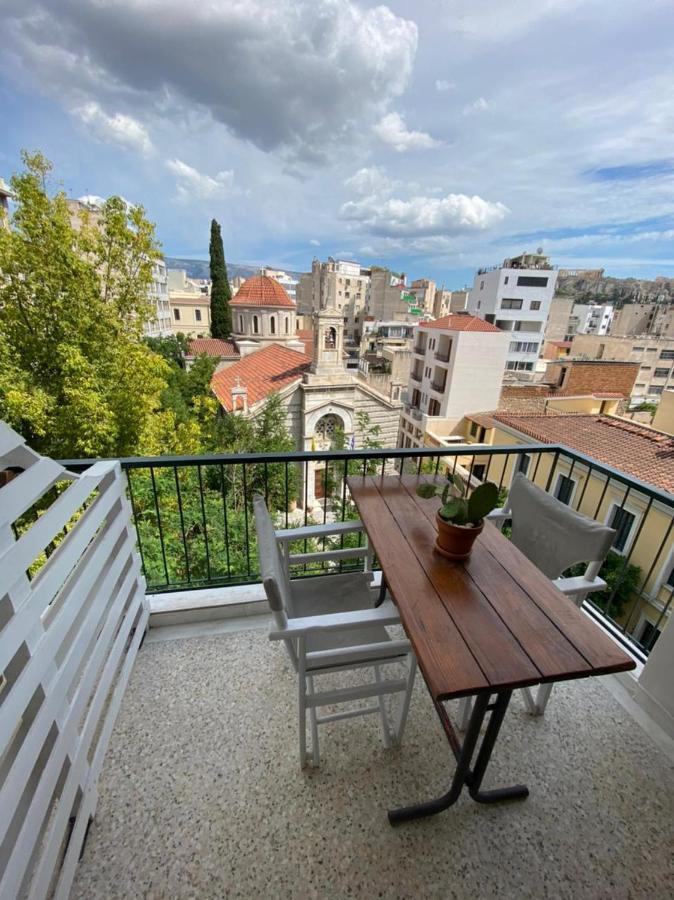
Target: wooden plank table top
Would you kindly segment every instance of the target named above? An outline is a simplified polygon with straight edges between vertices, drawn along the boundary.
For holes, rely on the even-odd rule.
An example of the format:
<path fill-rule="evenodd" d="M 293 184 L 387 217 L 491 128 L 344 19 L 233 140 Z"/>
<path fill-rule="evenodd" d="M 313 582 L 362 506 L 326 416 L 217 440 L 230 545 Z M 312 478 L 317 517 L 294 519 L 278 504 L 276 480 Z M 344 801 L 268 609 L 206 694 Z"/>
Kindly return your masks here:
<path fill-rule="evenodd" d="M 423 477 L 350 476 L 348 486 L 382 570 L 432 697 L 437 701 L 493 691 L 634 669 L 635 661 L 619 647 L 488 521 L 476 542 L 470 559 L 461 564 L 449 561 L 433 550 L 436 533 L 435 515 L 440 499 L 423 500 L 414 491 Z"/>

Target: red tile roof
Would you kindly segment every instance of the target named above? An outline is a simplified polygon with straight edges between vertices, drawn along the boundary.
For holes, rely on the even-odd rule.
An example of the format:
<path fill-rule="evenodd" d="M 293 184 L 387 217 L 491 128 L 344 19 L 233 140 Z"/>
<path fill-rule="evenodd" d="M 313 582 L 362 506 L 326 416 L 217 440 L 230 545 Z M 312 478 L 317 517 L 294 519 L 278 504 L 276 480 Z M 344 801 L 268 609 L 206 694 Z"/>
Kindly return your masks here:
<path fill-rule="evenodd" d="M 436 320 L 432 322 L 427 322 L 423 323 L 422 327 L 438 328 L 456 331 L 487 332 L 502 332 L 495 325 L 477 317 L 469 315 L 452 314 Z"/>
<path fill-rule="evenodd" d="M 231 389 L 240 384 L 247 389 L 247 399 L 249 408 L 273 393 L 282 389 L 299 380 L 308 369 L 311 363 L 311 357 L 279 344 L 273 343 L 263 349 L 254 352 L 214 375 L 211 381 L 211 388 L 222 406 L 228 411 L 232 410 Z"/>
<path fill-rule="evenodd" d="M 543 443 L 559 443 L 592 457 L 629 475 L 669 492 L 674 492 L 674 438 L 661 432 L 616 417 L 578 414 L 548 415 L 510 415 L 496 412 L 493 417 L 499 422 Z"/>
<path fill-rule="evenodd" d="M 295 308 L 295 304 L 280 283 L 269 276 L 258 275 L 247 279 L 241 286 L 231 301 L 232 306 L 266 306 Z"/>
<path fill-rule="evenodd" d="M 213 338 L 195 338 L 190 341 L 188 345 L 188 355 L 193 356 L 204 353 L 211 357 L 238 358 L 240 354 L 234 342 L 229 340 L 224 340 Z"/>

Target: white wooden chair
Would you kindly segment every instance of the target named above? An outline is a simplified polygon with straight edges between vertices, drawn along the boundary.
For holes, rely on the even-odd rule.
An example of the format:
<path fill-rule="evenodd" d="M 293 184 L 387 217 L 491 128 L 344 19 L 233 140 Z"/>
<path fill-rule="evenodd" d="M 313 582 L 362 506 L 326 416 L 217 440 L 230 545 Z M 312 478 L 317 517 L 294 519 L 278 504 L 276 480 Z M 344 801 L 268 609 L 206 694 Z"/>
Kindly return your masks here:
<path fill-rule="evenodd" d="M 488 518 L 501 528 L 509 519 L 512 523 L 511 540 L 557 587 L 580 607 L 589 593 L 605 589 L 607 583 L 597 575 L 615 538 L 615 530 L 575 511 L 534 484 L 521 473 L 517 473 L 513 479 L 504 507 L 492 511 Z M 553 684 L 539 685 L 535 698 L 530 688 L 521 689 L 528 711 L 533 715 L 543 715 Z M 562 577 L 563 571 L 580 562 L 589 563 L 581 576 Z M 461 703 L 461 725 L 465 731 L 470 713 L 471 702 L 469 698 Z"/>
<path fill-rule="evenodd" d="M 405 726 L 416 669 L 416 661 L 409 641 L 392 639 L 384 626 L 399 624 L 399 615 L 390 600 L 378 608 L 373 607 L 374 598 L 370 586 L 373 575 L 367 569 L 371 553 L 367 548 L 327 551 L 316 554 L 289 554 L 291 541 L 363 530 L 361 522 L 347 522 L 276 531 L 263 498 L 257 494 L 253 500 L 261 575 L 274 620 L 269 636 L 272 641 L 283 640 L 298 678 L 300 764 L 320 765 L 318 726 L 324 723 L 374 713 L 380 714 L 383 744 L 387 748 L 400 742 Z M 342 558 L 364 555 L 366 571 L 290 580 L 289 565 L 317 559 Z M 347 670 L 369 670 L 375 679 L 363 684 L 318 691 L 316 683 L 319 676 Z M 353 702 L 367 698 L 377 698 L 377 703 L 319 716 L 317 710 L 321 707 Z M 386 709 L 385 696 L 402 693 L 397 719 L 392 724 Z M 383 669 L 394 664 L 406 667 L 401 677 L 385 678 Z M 307 750 L 306 727 L 307 712 L 310 718 L 311 748 Z"/>

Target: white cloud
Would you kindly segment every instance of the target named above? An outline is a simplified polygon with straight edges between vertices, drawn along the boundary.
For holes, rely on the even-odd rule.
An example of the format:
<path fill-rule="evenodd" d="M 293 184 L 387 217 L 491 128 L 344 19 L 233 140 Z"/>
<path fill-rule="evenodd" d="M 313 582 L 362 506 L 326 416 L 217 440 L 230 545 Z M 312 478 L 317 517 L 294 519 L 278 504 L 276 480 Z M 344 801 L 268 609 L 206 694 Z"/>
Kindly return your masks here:
<path fill-rule="evenodd" d="M 154 149 L 147 129 L 137 120 L 130 116 L 119 113 L 111 115 L 106 114 L 98 103 L 93 100 L 81 106 L 77 107 L 73 110 L 74 115 L 82 121 L 98 139 L 113 142 L 131 150 L 135 150 L 145 156 L 150 156 Z"/>
<path fill-rule="evenodd" d="M 463 115 L 468 115 L 472 113 L 485 111 L 491 108 L 491 103 L 481 96 L 471 103 L 466 105 L 462 110 Z"/>
<path fill-rule="evenodd" d="M 310 239 L 309 242 L 310 245 L 318 247 L 319 245 L 320 247 L 320 241 L 319 241 L 315 239 Z"/>
<path fill-rule="evenodd" d="M 389 145 L 398 152 L 419 149 L 428 149 L 438 146 L 440 142 L 424 132 L 408 130 L 401 115 L 395 111 L 383 116 L 373 129 L 381 141 Z"/>
<path fill-rule="evenodd" d="M 220 171 L 214 177 L 200 172 L 177 158 L 166 161 L 166 167 L 178 178 L 178 195 L 184 199 L 209 199 L 232 187 L 234 174 L 232 170 Z"/>
<path fill-rule="evenodd" d="M 383 195 L 389 193 L 393 188 L 395 183 L 391 181 L 382 168 L 376 166 L 360 168 L 355 174 L 345 181 L 345 186 L 349 188 L 355 193 L 360 196 Z"/>
<path fill-rule="evenodd" d="M 438 92 L 447 92 L 456 89 L 456 83 L 443 79 L 439 79 L 435 81 L 435 87 Z"/>
<path fill-rule="evenodd" d="M 418 196 L 406 200 L 394 198 L 383 200 L 376 197 L 369 197 L 355 201 L 349 201 L 341 206 L 340 217 L 347 221 L 353 222 L 373 234 L 392 237 L 445 235 L 449 233 L 455 234 L 486 229 L 502 220 L 509 210 L 502 203 L 488 201 L 478 196 L 471 197 L 461 194 L 450 194 L 443 198 L 434 198 Z"/>

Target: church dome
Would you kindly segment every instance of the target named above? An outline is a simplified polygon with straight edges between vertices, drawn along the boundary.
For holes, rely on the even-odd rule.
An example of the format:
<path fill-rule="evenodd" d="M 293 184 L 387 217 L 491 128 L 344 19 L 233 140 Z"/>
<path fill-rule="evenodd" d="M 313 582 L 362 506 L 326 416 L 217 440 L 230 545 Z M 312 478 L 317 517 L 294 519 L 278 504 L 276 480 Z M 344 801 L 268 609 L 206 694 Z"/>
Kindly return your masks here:
<path fill-rule="evenodd" d="M 256 275 L 246 280 L 239 289 L 231 301 L 232 306 L 255 306 L 295 308 L 295 304 L 280 283 L 270 276 Z"/>

